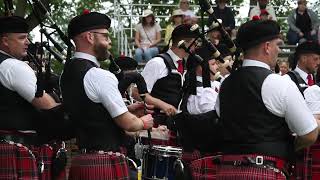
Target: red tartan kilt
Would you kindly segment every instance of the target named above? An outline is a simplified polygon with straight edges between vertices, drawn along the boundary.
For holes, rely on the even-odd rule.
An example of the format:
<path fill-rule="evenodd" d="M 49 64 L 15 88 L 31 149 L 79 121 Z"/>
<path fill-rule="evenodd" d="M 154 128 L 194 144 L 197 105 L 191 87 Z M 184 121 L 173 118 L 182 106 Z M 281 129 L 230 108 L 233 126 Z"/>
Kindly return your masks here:
<path fill-rule="evenodd" d="M 104 180 L 129 179 L 129 175 L 128 168 L 126 160 L 124 156 L 118 156 L 114 154 L 110 155 L 106 154 L 91 153 L 93 154 L 82 154 L 75 156 L 72 160 L 71 167 L 69 173 L 69 180 L 90 180 L 88 179 L 97 180 Z"/>
<path fill-rule="evenodd" d="M 190 168 L 193 180 L 215 180 L 216 178 L 217 165 L 215 164 L 214 164 L 213 160 L 212 160 L 214 156 L 208 156 L 210 157 L 206 157 L 196 160 L 192 161 L 190 165 Z"/>
<path fill-rule="evenodd" d="M 216 179 L 219 180 L 246 180 L 250 179 L 259 180 L 286 180 L 286 177 L 281 173 L 274 172 L 274 171 L 269 169 L 256 167 L 248 166 L 242 166 L 226 165 L 220 164 L 216 170 Z M 228 161 L 243 160 L 243 156 L 250 156 L 255 157 L 255 155 L 224 155 L 222 157 L 222 162 L 224 161 Z M 268 157 L 264 156 L 264 160 L 268 160 L 275 161 L 276 159 L 272 157 Z"/>
<path fill-rule="evenodd" d="M 61 147 L 61 145 L 55 144 L 51 146 L 46 144 L 39 146 L 33 146 L 31 149 L 34 154 L 36 158 L 38 163 L 44 162 L 44 171 L 41 173 L 39 173 L 39 179 L 42 180 L 51 180 L 52 178 L 52 162 L 54 157 L 57 153 L 58 151 Z M 56 180 L 66 180 L 66 170 L 64 170 L 54 179 Z"/>
<path fill-rule="evenodd" d="M 188 164 L 188 165 L 192 163 L 190 162 L 197 160 L 201 158 L 201 154 L 200 151 L 196 150 L 195 150 L 191 152 L 186 152 L 185 150 L 182 154 L 182 158 L 180 159 L 182 159 L 184 163 Z"/>
<path fill-rule="evenodd" d="M 14 180 L 18 179 L 25 180 L 38 180 L 38 173 L 37 169 L 36 160 L 33 155 L 27 148 L 23 146 L 19 147 L 16 145 L 14 145 L 6 143 L 0 143 L 0 179 L 3 180 Z"/>
<path fill-rule="evenodd" d="M 297 155 L 293 174 L 291 178 L 293 180 L 299 179 L 304 180 L 319 180 L 320 178 L 320 143 L 319 139 L 316 143 L 308 148 L 305 148 L 301 153 Z"/>
<path fill-rule="evenodd" d="M 43 162 L 44 164 L 44 170 L 41 174 L 41 172 L 39 172 L 39 179 L 42 180 L 51 180 L 51 170 L 53 154 L 53 151 L 51 147 L 47 145 L 44 145 L 40 146 L 36 146 L 31 148 L 31 149 L 35 156 L 37 160 L 37 163 L 39 163 Z"/>
<path fill-rule="evenodd" d="M 312 167 L 311 171 L 312 176 L 312 180 L 319 180 L 320 178 L 320 144 L 318 140 L 315 144 L 310 147 L 310 151 L 312 160 Z"/>

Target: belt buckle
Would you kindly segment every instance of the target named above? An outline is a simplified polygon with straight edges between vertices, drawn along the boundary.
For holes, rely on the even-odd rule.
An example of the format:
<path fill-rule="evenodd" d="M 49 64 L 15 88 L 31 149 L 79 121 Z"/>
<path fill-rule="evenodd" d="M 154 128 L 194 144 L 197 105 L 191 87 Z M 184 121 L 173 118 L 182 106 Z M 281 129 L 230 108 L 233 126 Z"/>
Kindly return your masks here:
<path fill-rule="evenodd" d="M 263 156 L 256 156 L 255 161 L 256 165 L 263 165 L 264 161 L 264 160 Z"/>

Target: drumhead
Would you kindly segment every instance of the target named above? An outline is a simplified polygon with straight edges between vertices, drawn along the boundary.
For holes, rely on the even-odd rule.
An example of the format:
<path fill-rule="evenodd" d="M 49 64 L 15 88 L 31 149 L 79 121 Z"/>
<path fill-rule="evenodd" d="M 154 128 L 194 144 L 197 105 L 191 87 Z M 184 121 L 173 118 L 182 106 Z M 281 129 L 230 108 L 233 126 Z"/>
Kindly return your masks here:
<path fill-rule="evenodd" d="M 166 157 L 166 156 L 170 156 L 181 157 L 182 155 L 182 148 L 169 146 L 158 145 L 154 145 L 153 147 L 152 145 L 152 149 L 155 154 L 160 155 Z"/>

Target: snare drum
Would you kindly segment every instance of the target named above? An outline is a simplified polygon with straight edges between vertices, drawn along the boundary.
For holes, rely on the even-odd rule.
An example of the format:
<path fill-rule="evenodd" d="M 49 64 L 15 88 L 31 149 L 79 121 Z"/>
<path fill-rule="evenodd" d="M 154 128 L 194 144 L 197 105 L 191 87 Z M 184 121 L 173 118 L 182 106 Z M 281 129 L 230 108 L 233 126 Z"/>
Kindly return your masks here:
<path fill-rule="evenodd" d="M 176 169 L 176 168 L 180 168 L 180 170 L 183 170 L 183 166 L 181 160 L 182 153 L 182 149 L 180 148 L 173 147 L 169 146 L 152 146 L 152 148 L 148 148 L 144 149 L 143 158 L 142 171 L 142 175 L 143 179 L 162 180 L 162 179 L 171 180 L 175 179 Z"/>

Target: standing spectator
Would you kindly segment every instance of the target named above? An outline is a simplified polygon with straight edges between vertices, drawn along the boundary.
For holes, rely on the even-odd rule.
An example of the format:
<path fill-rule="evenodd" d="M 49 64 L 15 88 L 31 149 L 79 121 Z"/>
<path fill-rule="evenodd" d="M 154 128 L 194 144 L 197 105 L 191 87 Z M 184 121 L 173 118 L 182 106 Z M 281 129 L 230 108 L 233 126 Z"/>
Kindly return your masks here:
<path fill-rule="evenodd" d="M 196 24 L 198 20 L 197 19 L 197 18 L 195 14 L 192 10 L 188 9 L 190 8 L 189 5 L 190 4 L 188 0 L 180 0 L 179 5 L 180 9 L 183 13 L 185 15 L 184 18 L 184 23 L 187 24 Z"/>
<path fill-rule="evenodd" d="M 275 11 L 272 5 L 268 5 L 269 1 L 270 0 L 258 0 L 257 4 L 258 5 L 254 7 L 250 10 L 249 17 L 251 19 L 255 16 L 260 16 L 262 10 L 266 10 L 268 13 L 269 14 L 268 17 L 269 20 L 274 20 L 274 21 L 278 20 L 276 18 Z"/>
<path fill-rule="evenodd" d="M 291 12 L 287 19 L 289 26 L 289 30 L 287 35 L 288 43 L 291 45 L 295 45 L 295 44 L 303 42 L 307 40 L 317 40 L 317 30 L 319 26 L 319 20 L 317 14 L 310 9 L 307 8 L 307 1 L 305 0 L 298 0 L 298 7 Z"/>
<path fill-rule="evenodd" d="M 161 40 L 161 28 L 159 24 L 155 22 L 155 18 L 153 12 L 148 9 L 143 11 L 142 20 L 143 21 L 136 26 L 135 41 L 137 48 L 135 51 L 135 60 L 139 62 L 151 60 L 150 59 L 159 53 L 158 47 L 157 46 L 158 44 Z"/>
<path fill-rule="evenodd" d="M 178 25 L 182 24 L 184 14 L 183 13 L 180 9 L 176 9 L 178 10 L 174 10 L 171 17 L 170 18 L 171 23 L 166 27 L 165 34 L 165 40 L 164 40 L 167 45 L 168 45 L 171 38 L 171 35 L 175 27 L 180 26 Z"/>
<path fill-rule="evenodd" d="M 234 14 L 231 9 L 225 5 L 230 1 L 226 0 L 216 0 L 217 6 L 213 8 L 214 12 L 214 14 L 217 18 L 222 20 L 222 24 L 231 36 L 232 33 L 231 32 L 234 31 L 235 27 L 235 23 Z M 235 32 L 233 33 L 234 35 L 235 33 Z"/>

